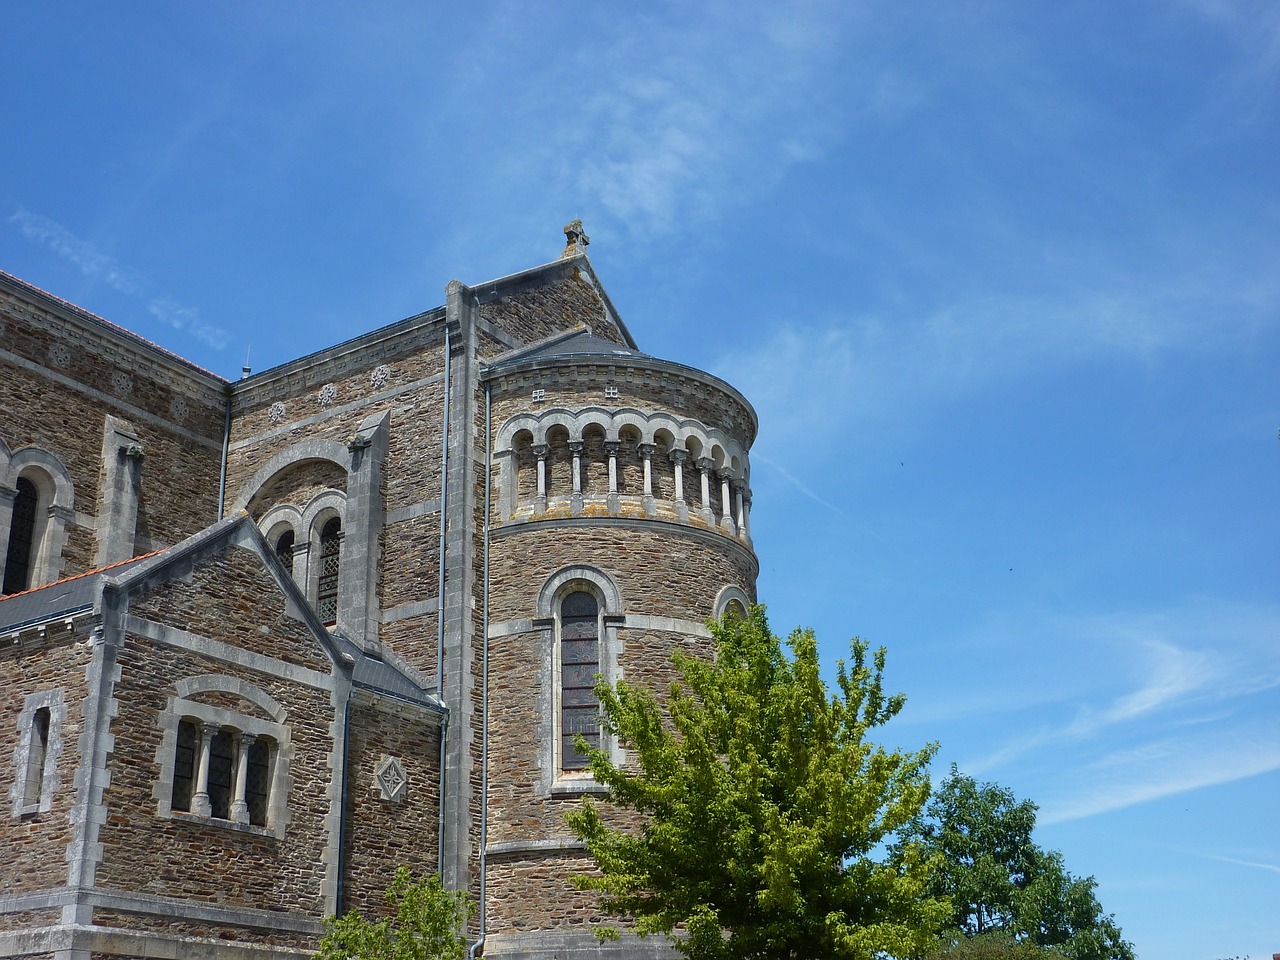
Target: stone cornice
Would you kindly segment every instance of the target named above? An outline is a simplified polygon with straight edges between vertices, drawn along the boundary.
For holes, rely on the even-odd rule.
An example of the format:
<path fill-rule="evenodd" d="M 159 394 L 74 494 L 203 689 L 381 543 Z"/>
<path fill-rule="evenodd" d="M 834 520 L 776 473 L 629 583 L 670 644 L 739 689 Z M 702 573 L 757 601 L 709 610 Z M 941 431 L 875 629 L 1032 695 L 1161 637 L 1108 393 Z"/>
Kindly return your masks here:
<path fill-rule="evenodd" d="M 736 539 L 724 534 L 683 523 L 658 519 L 599 516 L 532 519 L 509 521 L 492 529 L 490 535 L 497 540 L 522 534 L 569 528 L 619 528 L 648 532 L 667 537 L 685 537 L 713 547 L 724 548 L 737 554 L 749 564 L 753 578 L 759 573 L 758 559 L 751 549 Z"/>
<path fill-rule="evenodd" d="M 15 318 L 74 343 L 90 347 L 100 356 L 171 386 L 185 386 L 187 392 L 212 392 L 221 398 L 228 383 L 225 379 L 123 328 L 0 270 L 0 290 L 26 305 L 27 309 L 14 311 Z"/>
<path fill-rule="evenodd" d="M 482 371 L 481 378 L 496 387 L 520 390 L 534 386 L 545 386 L 552 372 L 559 382 L 573 381 L 594 382 L 603 380 L 644 385 L 656 376 L 696 388 L 689 391 L 694 396 L 699 390 L 717 393 L 738 405 L 742 412 L 741 422 L 749 429 L 744 439 L 748 448 L 758 434 L 758 416 L 749 401 L 733 386 L 716 376 L 683 364 L 646 356 L 606 356 L 580 355 L 542 356 L 491 366 Z"/>
<path fill-rule="evenodd" d="M 231 384 L 234 411 L 238 412 L 275 400 L 293 397 L 327 381 L 341 378 L 345 374 L 403 356 L 416 350 L 432 346 L 442 340 L 445 317 L 444 307 L 438 307 L 260 372 Z"/>

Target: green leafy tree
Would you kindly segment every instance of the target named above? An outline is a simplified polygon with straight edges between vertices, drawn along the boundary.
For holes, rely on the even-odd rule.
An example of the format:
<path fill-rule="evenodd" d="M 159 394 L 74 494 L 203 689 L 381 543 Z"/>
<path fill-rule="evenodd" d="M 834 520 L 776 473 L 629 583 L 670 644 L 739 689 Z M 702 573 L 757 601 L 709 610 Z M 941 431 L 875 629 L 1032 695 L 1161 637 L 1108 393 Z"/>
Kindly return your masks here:
<path fill-rule="evenodd" d="M 947 902 L 927 895 L 932 863 L 908 843 L 889 860 L 883 841 L 919 812 L 929 794 L 927 769 L 934 747 L 913 752 L 887 751 L 866 738 L 900 711 L 905 697 L 882 692 L 883 652 L 854 639 L 849 663 L 839 663 L 835 693 L 821 680 L 814 633 L 799 630 L 789 637 L 790 658 L 768 627 L 762 607 L 712 625 L 716 656 L 713 662 L 678 653 L 672 659 L 682 681 L 672 684 L 664 707 L 651 690 L 625 682 L 597 685 L 606 728 L 627 750 L 627 763 L 619 768 L 603 750 L 590 751 L 591 772 L 608 789 L 607 802 L 641 814 L 631 827 L 610 825 L 589 797 L 567 819 L 598 864 L 599 873 L 574 878 L 579 887 L 601 891 L 606 909 L 631 920 L 639 934 L 671 934 L 677 950 L 695 960 L 738 958 L 871 958 L 918 955 L 928 947 L 948 914 Z"/>
<path fill-rule="evenodd" d="M 903 833 L 911 844 L 921 845 L 942 861 L 932 878 L 930 892 L 950 898 L 953 911 L 949 926 L 962 937 L 979 937 L 992 932 L 1056 950 L 1071 960 L 1134 960 L 1133 946 L 1125 941 L 1112 915 L 1104 914 L 1096 896 L 1096 880 L 1070 875 L 1059 852 L 1042 850 L 1032 839 L 1037 808 L 1031 801 L 1019 801 L 1005 788 L 961 775 L 953 765 L 950 775 L 940 786 L 923 814 Z"/>
<path fill-rule="evenodd" d="M 1028 939 L 1016 939 L 1011 933 L 997 930 L 969 936 L 954 930 L 940 938 L 938 945 L 925 956 L 925 960 L 1065 960 L 1065 955 L 1056 948 L 1041 946 Z"/>
<path fill-rule="evenodd" d="M 475 908 L 466 892 L 453 892 L 445 889 L 437 874 L 415 879 L 408 867 L 400 867 L 386 895 L 387 902 L 395 906 L 395 917 L 373 922 L 354 912 L 325 920 L 325 931 L 316 960 L 464 960 L 467 950 L 464 929 L 474 915 Z"/>

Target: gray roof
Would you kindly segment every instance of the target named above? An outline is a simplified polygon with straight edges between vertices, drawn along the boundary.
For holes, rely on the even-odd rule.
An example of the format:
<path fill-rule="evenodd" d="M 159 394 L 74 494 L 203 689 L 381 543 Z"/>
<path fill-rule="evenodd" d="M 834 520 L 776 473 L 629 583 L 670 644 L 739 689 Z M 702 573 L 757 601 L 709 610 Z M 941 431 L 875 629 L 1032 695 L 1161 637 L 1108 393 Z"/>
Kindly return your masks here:
<path fill-rule="evenodd" d="M 488 369 L 498 369 L 505 366 L 537 359 L 575 357 L 592 357 L 606 359 L 615 357 L 628 358 L 646 358 L 650 356 L 640 351 L 594 335 L 590 330 L 584 329 L 506 357 Z"/>
<path fill-rule="evenodd" d="M 0 632 L 8 632 L 52 621 L 92 609 L 99 586 L 104 579 L 117 577 L 149 559 L 152 555 L 145 555 L 26 591 L 0 599 Z"/>
<path fill-rule="evenodd" d="M 225 519 L 200 532 L 182 544 L 85 573 L 0 599 L 0 635 L 93 610 L 103 580 L 115 580 L 131 573 L 143 574 L 142 567 L 161 566 L 180 553 L 189 552 L 192 546 L 226 535 L 239 525 L 260 537 L 251 520 L 243 515 Z M 443 712 L 443 704 L 433 692 L 420 685 L 402 669 L 382 658 L 369 655 L 340 633 L 326 631 L 302 595 L 290 581 L 286 580 L 286 590 L 293 592 L 301 608 L 308 611 L 306 619 L 322 644 L 327 641 L 352 668 L 352 681 L 355 686 Z"/>
<path fill-rule="evenodd" d="M 384 660 L 368 654 L 359 654 L 352 670 L 352 681 L 355 686 L 440 710 L 444 708 L 442 702 L 429 691 L 425 690 L 397 668 Z"/>

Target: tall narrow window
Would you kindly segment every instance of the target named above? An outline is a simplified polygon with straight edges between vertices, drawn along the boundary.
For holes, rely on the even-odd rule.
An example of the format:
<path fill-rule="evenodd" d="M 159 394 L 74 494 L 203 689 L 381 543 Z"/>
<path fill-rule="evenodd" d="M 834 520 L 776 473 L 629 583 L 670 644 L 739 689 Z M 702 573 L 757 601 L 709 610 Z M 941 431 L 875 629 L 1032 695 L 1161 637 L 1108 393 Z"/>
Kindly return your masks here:
<path fill-rule="evenodd" d="M 320 541 L 320 567 L 317 600 L 317 611 L 321 620 L 327 623 L 336 620 L 340 565 L 341 527 L 341 520 L 335 517 L 326 522 L 322 530 Z"/>
<path fill-rule="evenodd" d="M 38 495 L 35 485 L 27 478 L 19 478 L 16 485 L 17 493 L 13 503 L 12 516 L 2 591 L 7 594 L 22 592 L 30 586 L 30 582 L 37 515 Z"/>
<path fill-rule="evenodd" d="M 561 768 L 567 771 L 586 769 L 589 758 L 575 746 L 575 734 L 582 734 L 591 747 L 598 748 L 600 743 L 599 704 L 594 692 L 595 679 L 600 670 L 600 656 L 598 602 L 593 595 L 584 591 L 576 591 L 565 597 L 561 606 L 561 643 Z"/>
<path fill-rule="evenodd" d="M 212 817 L 222 819 L 230 819 L 230 806 L 234 790 L 234 777 L 235 759 L 233 734 L 228 730 L 221 729 L 213 737 L 210 744 L 208 778 L 208 793 Z"/>
<path fill-rule="evenodd" d="M 196 767 L 199 745 L 199 730 L 194 723 L 185 720 L 180 722 L 178 728 L 174 767 L 174 776 L 171 803 L 171 809 L 187 812 L 191 811 L 191 802 L 194 791 Z"/>
<path fill-rule="evenodd" d="M 25 780 L 23 802 L 27 805 L 39 804 L 44 784 L 44 770 L 48 754 L 51 715 L 49 707 L 41 707 L 36 710 L 32 718 L 27 766 L 27 775 Z"/>
<path fill-rule="evenodd" d="M 270 779 L 270 740 L 258 736 L 249 749 L 246 771 L 245 800 L 248 808 L 250 824 L 260 826 L 266 826 Z"/>
<path fill-rule="evenodd" d="M 277 557 L 287 572 L 293 575 L 293 564 L 295 541 L 295 533 L 291 530 L 286 530 L 276 541 L 275 550 Z"/>

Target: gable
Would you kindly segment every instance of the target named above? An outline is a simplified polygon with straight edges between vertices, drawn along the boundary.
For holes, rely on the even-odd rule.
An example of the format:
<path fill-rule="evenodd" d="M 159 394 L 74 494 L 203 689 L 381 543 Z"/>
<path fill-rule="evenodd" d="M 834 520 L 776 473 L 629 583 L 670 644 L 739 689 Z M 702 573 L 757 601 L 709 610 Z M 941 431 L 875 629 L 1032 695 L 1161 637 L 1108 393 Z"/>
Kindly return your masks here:
<path fill-rule="evenodd" d="M 499 328 L 522 344 L 533 344 L 559 333 L 585 326 L 596 336 L 623 346 L 630 346 L 629 339 L 594 279 L 574 258 L 477 288 L 481 320 Z"/>
<path fill-rule="evenodd" d="M 251 525 L 253 538 L 228 538 L 184 562 L 170 563 L 128 589 L 128 616 L 278 661 L 326 673 L 332 669 L 332 661 L 292 593 L 282 586 L 283 575 L 268 558 Z"/>

